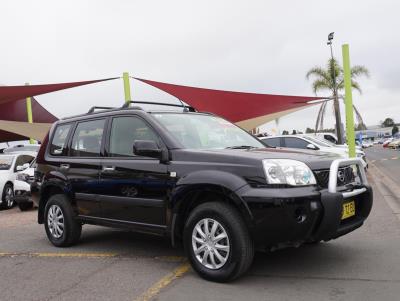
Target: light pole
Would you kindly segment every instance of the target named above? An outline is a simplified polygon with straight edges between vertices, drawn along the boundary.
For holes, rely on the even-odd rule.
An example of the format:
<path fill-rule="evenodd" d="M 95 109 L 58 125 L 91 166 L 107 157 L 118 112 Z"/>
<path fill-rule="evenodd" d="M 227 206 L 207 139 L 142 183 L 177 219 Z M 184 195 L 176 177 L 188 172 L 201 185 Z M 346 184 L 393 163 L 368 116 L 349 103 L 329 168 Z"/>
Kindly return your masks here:
<path fill-rule="evenodd" d="M 334 32 L 331 32 L 328 36 L 328 40 L 327 45 L 331 46 L 330 47 L 331 55 L 331 68 L 333 72 L 333 96 L 334 106 L 336 125 L 336 133 L 338 137 L 338 142 L 339 144 L 343 144 L 343 136 L 341 124 L 341 119 L 340 106 L 338 98 L 338 93 L 337 89 L 336 76 L 335 63 L 333 55 L 332 43 L 334 36 Z"/>

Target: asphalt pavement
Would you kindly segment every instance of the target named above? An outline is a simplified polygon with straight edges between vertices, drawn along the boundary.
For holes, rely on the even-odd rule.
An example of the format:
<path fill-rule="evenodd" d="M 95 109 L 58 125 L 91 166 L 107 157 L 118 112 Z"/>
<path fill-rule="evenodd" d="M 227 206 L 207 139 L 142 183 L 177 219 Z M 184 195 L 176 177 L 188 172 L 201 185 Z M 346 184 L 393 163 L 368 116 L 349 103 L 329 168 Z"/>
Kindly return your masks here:
<path fill-rule="evenodd" d="M 36 223 L 36 211 L 21 212 L 16 208 L 0 212 L 0 300 L 208 300 L 381 300 L 400 300 L 400 220 L 395 212 L 396 208 L 386 199 L 397 196 L 384 190 L 386 185 L 395 190 L 399 188 L 400 160 L 393 159 L 400 152 L 387 150 L 375 146 L 367 151 L 371 166 L 367 176 L 374 188 L 374 206 L 370 216 L 363 227 L 339 239 L 316 245 L 309 245 L 268 253 L 257 253 L 252 267 L 248 274 L 233 283 L 225 284 L 212 283 L 201 279 L 190 269 L 184 259 L 182 250 L 170 247 L 167 241 L 161 238 L 94 226 L 84 226 L 81 242 L 77 246 L 62 249 L 53 247 L 46 238 L 43 226 Z"/>

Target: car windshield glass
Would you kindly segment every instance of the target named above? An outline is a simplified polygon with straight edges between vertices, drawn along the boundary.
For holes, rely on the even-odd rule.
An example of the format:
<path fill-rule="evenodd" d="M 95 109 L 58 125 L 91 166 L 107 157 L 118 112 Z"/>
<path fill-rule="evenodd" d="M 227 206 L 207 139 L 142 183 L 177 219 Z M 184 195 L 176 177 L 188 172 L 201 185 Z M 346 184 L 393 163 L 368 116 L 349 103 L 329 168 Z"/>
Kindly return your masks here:
<path fill-rule="evenodd" d="M 313 137 L 307 137 L 305 138 L 311 141 L 319 146 L 327 147 L 331 147 L 331 145 Z"/>
<path fill-rule="evenodd" d="M 11 156 L 0 156 L 0 170 L 6 170 L 10 169 L 11 166 L 13 161 L 13 157 Z"/>
<path fill-rule="evenodd" d="M 259 140 L 235 125 L 221 118 L 213 116 L 200 114 L 166 113 L 155 113 L 154 116 L 184 147 L 192 149 L 224 149 L 228 148 L 233 149 L 266 148 Z"/>

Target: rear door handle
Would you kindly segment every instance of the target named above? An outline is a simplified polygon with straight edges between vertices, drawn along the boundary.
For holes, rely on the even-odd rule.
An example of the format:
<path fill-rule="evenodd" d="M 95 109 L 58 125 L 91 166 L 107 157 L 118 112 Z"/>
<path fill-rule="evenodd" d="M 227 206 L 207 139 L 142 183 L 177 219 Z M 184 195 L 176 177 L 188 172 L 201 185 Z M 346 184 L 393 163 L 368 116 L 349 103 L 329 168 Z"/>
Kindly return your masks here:
<path fill-rule="evenodd" d="M 102 170 L 106 172 L 109 171 L 114 171 L 115 169 L 115 167 L 113 166 L 103 166 Z"/>
<path fill-rule="evenodd" d="M 70 165 L 68 164 L 61 164 L 60 167 L 62 169 L 69 169 L 70 167 Z"/>

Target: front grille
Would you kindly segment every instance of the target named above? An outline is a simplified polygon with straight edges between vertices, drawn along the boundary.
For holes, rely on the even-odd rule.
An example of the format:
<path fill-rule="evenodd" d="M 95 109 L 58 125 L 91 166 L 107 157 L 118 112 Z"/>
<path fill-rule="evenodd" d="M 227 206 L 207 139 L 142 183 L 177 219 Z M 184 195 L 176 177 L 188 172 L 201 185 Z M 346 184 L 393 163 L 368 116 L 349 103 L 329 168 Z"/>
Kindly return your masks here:
<path fill-rule="evenodd" d="M 352 167 L 350 166 L 346 166 L 348 167 L 343 167 L 339 168 L 338 173 L 337 186 L 343 186 L 348 184 L 354 182 L 355 179 Z M 318 170 L 314 171 L 318 185 L 322 187 L 322 188 L 326 188 L 328 187 L 330 170 L 328 169 L 326 170 Z"/>

